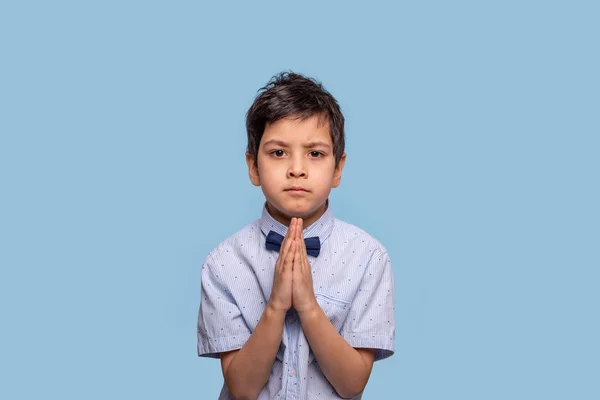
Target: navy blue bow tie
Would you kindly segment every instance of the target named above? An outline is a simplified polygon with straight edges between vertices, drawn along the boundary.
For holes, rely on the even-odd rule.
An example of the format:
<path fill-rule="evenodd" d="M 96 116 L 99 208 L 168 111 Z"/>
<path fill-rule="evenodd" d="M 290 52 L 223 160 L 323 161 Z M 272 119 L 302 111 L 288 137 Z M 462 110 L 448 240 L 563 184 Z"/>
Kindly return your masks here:
<path fill-rule="evenodd" d="M 283 240 L 285 237 L 273 231 L 270 231 L 266 239 L 266 249 L 272 250 L 279 251 Z M 316 257 L 320 254 L 320 240 L 318 236 L 314 237 L 310 237 L 304 239 L 307 251 L 307 254 Z"/>

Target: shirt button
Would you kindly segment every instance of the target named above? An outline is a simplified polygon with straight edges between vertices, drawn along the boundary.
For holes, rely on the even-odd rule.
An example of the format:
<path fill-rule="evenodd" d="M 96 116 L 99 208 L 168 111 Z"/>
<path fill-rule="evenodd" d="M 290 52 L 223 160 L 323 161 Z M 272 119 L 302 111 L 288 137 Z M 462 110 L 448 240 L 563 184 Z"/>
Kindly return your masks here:
<path fill-rule="evenodd" d="M 294 377 L 296 373 L 295 369 L 292 368 L 291 370 L 290 368 L 289 375 L 293 377 L 293 375 Z"/>

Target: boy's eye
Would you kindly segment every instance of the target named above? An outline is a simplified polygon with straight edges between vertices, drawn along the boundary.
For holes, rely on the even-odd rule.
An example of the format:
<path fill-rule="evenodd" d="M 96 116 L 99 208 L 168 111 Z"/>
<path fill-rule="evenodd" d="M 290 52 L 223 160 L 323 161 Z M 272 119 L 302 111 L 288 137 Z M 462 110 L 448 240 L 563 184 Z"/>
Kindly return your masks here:
<path fill-rule="evenodd" d="M 274 150 L 269 153 L 275 156 L 275 157 L 280 158 L 284 156 L 285 155 L 285 151 L 283 150 Z M 308 154 L 310 154 L 311 158 L 319 158 L 324 156 L 324 154 L 322 152 L 318 151 L 312 151 Z"/>

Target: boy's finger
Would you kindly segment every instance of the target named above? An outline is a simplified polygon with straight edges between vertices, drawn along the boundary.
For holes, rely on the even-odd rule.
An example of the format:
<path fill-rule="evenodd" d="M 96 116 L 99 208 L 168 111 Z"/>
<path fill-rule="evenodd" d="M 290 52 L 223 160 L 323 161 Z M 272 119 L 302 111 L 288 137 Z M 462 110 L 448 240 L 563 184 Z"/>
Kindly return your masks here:
<path fill-rule="evenodd" d="M 288 238 L 289 239 L 291 238 L 290 229 L 288 229 L 288 230 L 284 236 L 280 248 L 282 252 L 283 251 L 285 247 L 287 242 L 289 242 Z M 292 221 L 290 224 L 290 228 L 293 224 L 293 223 Z"/>
<path fill-rule="evenodd" d="M 297 222 L 298 223 L 296 223 L 294 231 L 294 235 L 295 239 L 298 239 L 298 230 L 299 218 Z"/>
<path fill-rule="evenodd" d="M 292 229 L 294 225 L 294 223 L 292 222 L 283 240 L 280 248 L 280 252 L 284 259 L 289 249 L 291 241 L 293 241 L 294 238 Z"/>
<path fill-rule="evenodd" d="M 300 255 L 299 247 L 300 247 L 298 242 L 296 240 L 295 245 L 296 251 L 294 252 L 293 263 L 293 272 L 296 273 L 300 271 L 300 267 L 299 263 L 301 262 Z"/>
<path fill-rule="evenodd" d="M 297 246 L 297 242 L 293 240 L 292 239 L 291 244 L 291 245 L 289 250 L 285 256 L 284 263 L 284 269 L 290 269 L 295 258 L 297 251 L 296 252 Z"/>
<path fill-rule="evenodd" d="M 304 240 L 303 231 L 303 221 L 304 220 L 300 219 L 299 224 L 300 229 L 299 230 L 298 240 L 301 245 L 301 250 L 305 252 L 306 252 L 306 248 Z"/>
<path fill-rule="evenodd" d="M 299 241 L 300 247 L 299 251 L 300 253 L 305 256 L 301 258 L 303 267 L 306 272 L 310 274 L 310 264 L 308 261 L 307 254 L 306 243 L 304 240 L 304 235 L 302 230 L 303 224 L 303 220 L 300 220 L 300 229 L 301 227 Z"/>
<path fill-rule="evenodd" d="M 290 231 L 289 227 L 288 230 L 284 236 L 284 237 L 280 246 L 280 256 L 284 257 L 286 253 L 289 246 L 289 243 L 293 238 Z M 293 222 L 290 223 L 290 228 L 293 226 Z"/>
<path fill-rule="evenodd" d="M 286 238 L 290 236 L 291 235 L 290 231 L 291 233 L 291 228 L 293 227 L 295 220 L 295 219 L 293 216 L 290 221 L 290 226 L 289 224 L 288 230 L 285 236 Z"/>

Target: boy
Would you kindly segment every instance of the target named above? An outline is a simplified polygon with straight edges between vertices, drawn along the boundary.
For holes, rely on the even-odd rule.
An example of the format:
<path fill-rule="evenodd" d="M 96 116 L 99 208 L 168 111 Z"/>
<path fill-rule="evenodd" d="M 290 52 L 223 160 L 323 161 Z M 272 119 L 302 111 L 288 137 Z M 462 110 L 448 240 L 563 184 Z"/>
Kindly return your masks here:
<path fill-rule="evenodd" d="M 219 399 L 319 399 L 360 398 L 370 375 L 373 362 L 391 356 L 394 352 L 393 277 L 389 255 L 384 247 L 367 233 L 334 217 L 328 198 L 331 189 L 339 186 L 346 157 L 344 150 L 344 119 L 336 100 L 318 82 L 295 73 L 280 73 L 264 87 L 248 111 L 246 123 L 248 138 L 246 159 L 252 184 L 260 186 L 266 198 L 261 218 L 246 226 L 217 246 L 206 258 L 201 273 L 201 299 L 197 331 L 199 356 L 220 358 L 224 382 Z"/>

